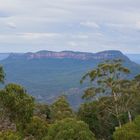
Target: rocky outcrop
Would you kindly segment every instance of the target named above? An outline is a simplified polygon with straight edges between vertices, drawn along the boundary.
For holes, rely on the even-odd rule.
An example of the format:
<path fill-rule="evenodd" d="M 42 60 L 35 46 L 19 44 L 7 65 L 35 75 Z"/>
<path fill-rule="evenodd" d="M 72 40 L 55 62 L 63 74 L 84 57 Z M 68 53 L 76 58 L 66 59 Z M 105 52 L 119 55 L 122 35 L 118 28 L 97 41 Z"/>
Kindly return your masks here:
<path fill-rule="evenodd" d="M 60 52 L 44 51 L 40 51 L 35 53 L 31 53 L 30 51 L 30 53 L 20 54 L 12 54 L 8 57 L 11 59 L 21 58 L 28 59 L 39 59 L 46 58 L 44 59 L 51 58 L 62 59 L 67 58 L 71 59 L 88 60 L 92 59 L 97 60 L 113 59 L 117 58 L 122 59 L 129 59 L 119 51 L 109 50 L 111 51 L 105 51 L 97 53 L 91 53 L 81 52 L 65 51 Z"/>

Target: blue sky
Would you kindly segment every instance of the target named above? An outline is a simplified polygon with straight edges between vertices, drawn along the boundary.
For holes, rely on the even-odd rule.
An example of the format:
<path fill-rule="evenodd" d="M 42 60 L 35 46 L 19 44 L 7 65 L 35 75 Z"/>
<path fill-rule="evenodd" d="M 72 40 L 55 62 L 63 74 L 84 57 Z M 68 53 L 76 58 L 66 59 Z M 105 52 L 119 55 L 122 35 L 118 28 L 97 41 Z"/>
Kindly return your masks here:
<path fill-rule="evenodd" d="M 55 51 L 68 50 L 80 51 L 95 52 L 106 50 L 120 50 L 126 53 L 140 53 L 140 0 L 0 0 L 0 52 L 23 52 L 43 50 L 51 50 Z"/>

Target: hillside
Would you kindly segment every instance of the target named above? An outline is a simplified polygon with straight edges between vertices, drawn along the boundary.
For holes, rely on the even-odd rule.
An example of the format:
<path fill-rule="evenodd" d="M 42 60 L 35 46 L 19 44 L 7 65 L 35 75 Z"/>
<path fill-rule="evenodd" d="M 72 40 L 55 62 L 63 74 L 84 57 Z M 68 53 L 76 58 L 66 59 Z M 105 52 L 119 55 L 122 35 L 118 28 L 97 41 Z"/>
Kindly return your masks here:
<path fill-rule="evenodd" d="M 10 56 L 6 59 L 1 61 L 2 66 L 3 65 L 6 72 L 7 76 L 6 82 L 9 83 L 9 82 L 13 82 L 21 84 L 26 87 L 29 93 L 36 97 L 37 100 L 50 102 L 51 101 L 58 96 L 62 94 L 67 94 L 69 98 L 69 100 L 73 106 L 77 106 L 81 101 L 80 97 L 84 86 L 81 86 L 79 82 L 82 76 L 88 71 L 94 68 L 101 62 L 108 59 L 123 59 L 124 61 L 124 65 L 129 67 L 132 71 L 131 76 L 133 76 L 138 73 L 140 73 L 140 66 L 131 61 L 124 55 L 119 51 L 107 51 L 96 53 L 85 53 L 68 51 L 58 52 L 42 51 L 40 51 L 36 53 L 14 54 L 10 54 Z"/>

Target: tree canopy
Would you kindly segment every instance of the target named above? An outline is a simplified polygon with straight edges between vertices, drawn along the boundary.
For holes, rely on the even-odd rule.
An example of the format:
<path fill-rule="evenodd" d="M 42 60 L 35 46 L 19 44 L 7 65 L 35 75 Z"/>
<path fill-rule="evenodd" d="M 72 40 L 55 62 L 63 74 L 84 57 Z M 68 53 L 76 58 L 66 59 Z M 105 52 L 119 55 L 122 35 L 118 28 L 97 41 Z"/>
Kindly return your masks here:
<path fill-rule="evenodd" d="M 122 123 L 120 118 L 122 114 L 126 112 L 126 110 L 129 112 L 128 113 L 128 118 L 130 118 L 131 114 L 129 110 L 127 110 L 128 108 L 124 111 L 124 105 L 126 108 L 126 102 L 131 99 L 129 98 L 132 96 L 127 96 L 127 98 L 125 98 L 125 100 L 126 101 L 122 100 L 124 96 L 124 92 L 121 91 L 122 83 L 124 84 L 126 80 L 126 75 L 130 73 L 129 69 L 123 66 L 123 64 L 121 60 L 112 60 L 99 64 L 97 68 L 89 72 L 84 76 L 83 77 L 81 81 L 82 83 L 86 78 L 90 78 L 89 79 L 92 84 L 85 92 L 85 93 L 83 96 L 83 98 L 90 99 L 94 99 L 100 100 L 98 99 L 104 96 L 108 96 L 110 97 L 108 101 L 103 102 L 106 107 L 106 111 L 107 109 L 109 114 L 110 113 L 118 120 L 118 124 L 120 128 L 122 124 Z M 133 102 L 129 102 L 129 106 Z M 129 94 L 130 95 L 131 95 L 130 91 Z M 127 91 L 126 93 L 128 93 Z M 123 102 L 121 101 L 125 101 Z"/>
<path fill-rule="evenodd" d="M 60 96 L 51 106 L 51 116 L 53 120 L 61 120 L 65 118 L 74 117 L 74 114 L 68 102 L 67 101 L 65 96 Z"/>
<path fill-rule="evenodd" d="M 48 130 L 48 126 L 47 122 L 38 117 L 33 117 L 30 123 L 27 124 L 25 130 L 24 128 L 24 133 L 25 137 L 33 138 L 35 140 L 40 140 L 44 138 L 47 134 Z"/>
<path fill-rule="evenodd" d="M 33 115 L 34 107 L 34 98 L 27 94 L 26 90 L 21 86 L 16 84 L 7 84 L 4 89 L 0 91 L 0 101 L 1 109 L 2 113 L 0 114 L 5 115 L 3 116 L 7 118 L 12 122 L 13 122 L 17 124 L 17 127 L 23 127 L 26 123 L 30 122 L 31 119 Z"/>
<path fill-rule="evenodd" d="M 81 121 L 76 121 L 78 120 L 74 119 L 66 118 L 68 119 L 64 119 L 60 121 L 55 122 L 53 125 L 52 124 L 48 130 L 48 134 L 46 138 L 43 139 L 46 140 L 95 140 L 94 134 L 90 131 L 88 125 Z"/>

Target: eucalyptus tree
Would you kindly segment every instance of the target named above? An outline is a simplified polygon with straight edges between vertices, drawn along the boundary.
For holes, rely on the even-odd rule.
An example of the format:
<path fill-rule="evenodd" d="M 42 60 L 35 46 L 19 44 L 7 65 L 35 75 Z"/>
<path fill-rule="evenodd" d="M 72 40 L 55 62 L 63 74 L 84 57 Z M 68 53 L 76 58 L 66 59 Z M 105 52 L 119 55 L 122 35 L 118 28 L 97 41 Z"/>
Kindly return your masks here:
<path fill-rule="evenodd" d="M 118 90 L 118 93 L 120 93 L 119 102 L 120 107 L 122 112 L 126 112 L 128 117 L 129 122 L 132 122 L 132 113 L 135 113 L 136 112 L 135 108 L 137 104 L 138 99 L 140 102 L 140 97 L 138 89 L 137 83 L 134 78 L 133 80 L 132 80 L 123 80 L 119 81 L 120 87 Z"/>
<path fill-rule="evenodd" d="M 140 75 L 136 75 L 138 76 L 135 76 L 135 78 L 130 80 L 123 80 L 119 81 L 120 85 L 120 89 L 119 87 L 118 92 L 120 93 L 121 97 L 119 102 L 122 110 L 124 111 L 122 112 L 127 112 L 128 116 L 129 122 L 132 122 L 132 119 L 137 115 L 140 113 L 139 106 L 140 108 Z"/>
<path fill-rule="evenodd" d="M 134 117 L 140 114 L 140 74 L 136 76 L 135 77 L 132 82 L 133 82 L 133 84 L 132 88 L 135 92 L 136 96 L 135 97 L 135 101 L 133 102 L 133 106 L 134 106 L 131 110 L 132 114 L 133 112 Z"/>
<path fill-rule="evenodd" d="M 81 83 L 87 79 L 91 80 L 90 81 L 90 87 L 86 89 L 84 94 L 83 97 L 83 98 L 88 99 L 93 99 L 100 100 L 98 99 L 105 96 L 109 96 L 108 100 L 103 101 L 102 103 L 106 108 L 106 109 L 108 112 L 109 113 L 116 117 L 120 128 L 121 126 L 121 121 L 120 116 L 121 116 L 123 112 L 121 107 L 124 106 L 120 104 L 120 99 L 122 95 L 120 91 L 121 85 L 121 81 L 125 79 L 126 79 L 126 77 L 130 72 L 128 68 L 124 67 L 121 60 L 111 60 L 109 61 L 105 61 L 105 63 L 102 63 L 97 66 L 97 68 L 89 72 L 85 75 L 83 77 L 81 80 Z"/>

